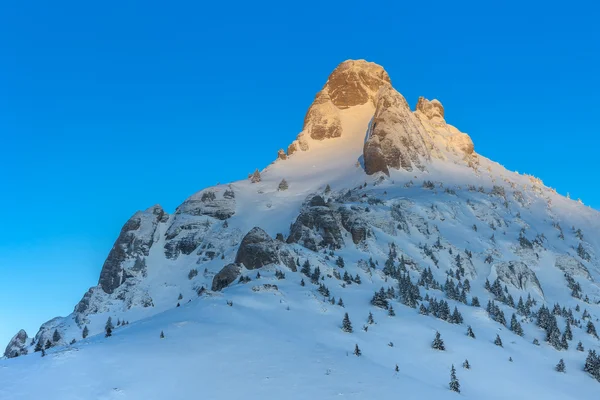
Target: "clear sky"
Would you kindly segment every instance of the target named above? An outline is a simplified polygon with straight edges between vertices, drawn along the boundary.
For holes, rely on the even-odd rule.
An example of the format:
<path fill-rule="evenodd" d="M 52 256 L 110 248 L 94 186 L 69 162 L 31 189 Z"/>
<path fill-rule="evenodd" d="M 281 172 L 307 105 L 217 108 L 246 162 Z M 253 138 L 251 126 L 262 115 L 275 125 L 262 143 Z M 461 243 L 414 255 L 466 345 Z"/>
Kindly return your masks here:
<path fill-rule="evenodd" d="M 396 87 L 414 108 L 418 96 L 440 99 L 445 107 L 447 121 L 473 137 L 476 151 L 514 170 L 534 174 L 559 191 L 600 209 L 600 190 L 597 183 L 600 128 L 597 96 L 600 91 L 600 30 L 596 3 L 572 1 L 558 5 L 545 1 L 460 2 L 412 1 L 195 2 L 113 1 L 93 2 L 71 1 L 51 2 L 22 0 L 0 2 L 0 347 L 21 327 L 33 336 L 41 323 L 57 315 L 67 315 L 89 287 L 96 284 L 102 264 L 123 224 L 135 211 L 160 203 L 169 213 L 188 196 L 208 185 L 245 178 L 249 172 L 267 165 L 299 133 L 306 110 L 332 70 L 344 59 L 363 58 L 384 65 Z"/>

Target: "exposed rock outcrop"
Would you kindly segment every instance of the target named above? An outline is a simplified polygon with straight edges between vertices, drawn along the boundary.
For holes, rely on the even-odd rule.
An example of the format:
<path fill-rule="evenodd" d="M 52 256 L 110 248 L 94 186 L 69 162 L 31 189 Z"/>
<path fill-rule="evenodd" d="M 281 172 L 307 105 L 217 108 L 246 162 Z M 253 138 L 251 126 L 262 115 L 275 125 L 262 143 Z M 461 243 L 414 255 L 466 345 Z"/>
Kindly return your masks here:
<path fill-rule="evenodd" d="M 206 189 L 192 196 L 184 201 L 176 210 L 175 215 L 182 214 L 186 214 L 194 216 L 208 216 L 220 220 L 224 220 L 229 218 L 235 214 L 235 195 L 232 196 L 233 191 L 226 190 L 222 193 L 218 193 L 211 189 Z"/>
<path fill-rule="evenodd" d="M 299 150 L 306 151 L 309 147 L 307 139 L 319 140 L 340 137 L 343 133 L 339 111 L 352 107 L 374 102 L 378 91 L 381 87 L 390 85 L 390 79 L 386 71 L 380 65 L 362 60 L 348 60 L 338 65 L 330 75 L 323 89 L 317 94 L 304 119 L 303 131 L 288 148 L 288 156 Z"/>
<path fill-rule="evenodd" d="M 532 289 L 538 293 L 542 297 L 544 297 L 543 291 L 540 283 L 536 275 L 525 263 L 518 261 L 510 261 L 506 262 L 501 262 L 494 265 L 493 270 L 500 281 L 519 290 L 528 291 Z"/>
<path fill-rule="evenodd" d="M 239 264 L 243 264 L 247 269 L 252 270 L 271 264 L 281 264 L 285 265 L 293 271 L 297 270 L 293 255 L 285 248 L 285 244 L 270 237 L 265 231 L 258 227 L 255 227 L 246 234 L 241 243 L 236 256 L 235 262 Z"/>
<path fill-rule="evenodd" d="M 368 138 L 364 146 L 364 161 L 367 174 L 373 174 L 377 172 L 382 172 L 389 174 L 388 170 L 391 168 L 411 171 L 415 168 L 421 170 L 425 170 L 425 165 L 430 159 L 431 155 L 424 138 L 424 128 L 420 122 L 412 113 L 409 106 L 404 97 L 390 86 L 381 89 L 378 95 L 376 108 Z"/>
<path fill-rule="evenodd" d="M 298 217 L 292 226 L 290 234 L 287 239 L 287 243 L 298 243 L 311 250 L 316 251 L 322 248 L 340 248 L 343 244 L 343 238 L 340 228 L 333 211 L 327 204 L 321 196 L 316 195 L 310 198 L 303 206 Z"/>
<path fill-rule="evenodd" d="M 227 265 L 216 274 L 213 279 L 212 284 L 211 290 L 215 291 L 219 291 L 226 287 L 236 280 L 239 276 L 241 272 L 241 265 L 233 263 Z"/>
<path fill-rule="evenodd" d="M 578 260 L 568 255 L 560 255 L 556 257 L 555 266 L 564 272 L 574 277 L 576 276 L 580 276 L 588 280 L 592 281 L 592 277 L 587 268 Z"/>
<path fill-rule="evenodd" d="M 104 292 L 110 294 L 130 277 L 140 274 L 144 274 L 145 268 L 143 261 L 143 257 L 148 256 L 151 247 L 154 242 L 156 229 L 159 223 L 167 220 L 168 216 L 160 206 L 157 205 L 142 212 L 138 212 L 131 217 L 123 227 L 120 234 L 108 256 L 104 264 L 100 275 L 99 284 Z"/>
<path fill-rule="evenodd" d="M 27 354 L 27 348 L 26 350 L 28 339 L 28 335 L 24 330 L 20 330 L 10 341 L 5 350 L 4 356 L 8 358 L 12 358 Z"/>

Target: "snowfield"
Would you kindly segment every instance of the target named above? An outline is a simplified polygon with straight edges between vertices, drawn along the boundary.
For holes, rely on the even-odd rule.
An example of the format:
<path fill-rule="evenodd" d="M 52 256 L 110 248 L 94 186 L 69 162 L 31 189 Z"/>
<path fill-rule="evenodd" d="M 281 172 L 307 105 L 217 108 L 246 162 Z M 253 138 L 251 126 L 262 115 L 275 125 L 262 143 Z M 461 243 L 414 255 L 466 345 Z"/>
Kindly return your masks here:
<path fill-rule="evenodd" d="M 259 183 L 245 180 L 208 188 L 196 193 L 170 215 L 157 206 L 133 216 L 118 239 L 103 271 L 112 288 L 100 285 L 91 289 L 70 316 L 52 319 L 24 343 L 13 340 L 0 364 L 0 400 L 141 399 L 371 399 L 391 396 L 406 399 L 600 399 L 600 382 L 583 369 L 589 349 L 600 352 L 599 339 L 588 332 L 589 322 L 600 327 L 600 236 L 600 213 L 558 194 L 536 178 L 509 171 L 478 154 L 465 158 L 450 147 L 439 147 L 439 155 L 423 162 L 425 170 L 390 169 L 390 175 L 364 173 L 363 145 L 371 133 L 375 105 L 369 102 L 338 111 L 343 135 L 323 140 L 304 139 L 309 147 L 261 170 Z M 253 227 L 260 227 L 275 241 L 249 248 L 262 267 L 239 264 L 240 274 L 221 290 L 212 290 L 217 272 L 237 260 L 243 238 Z M 441 315 L 434 305 L 443 300 L 459 312 L 463 322 Z M 382 287 L 392 311 L 372 304 L 372 298 Z M 461 393 L 449 390 L 451 365 L 455 366 Z M 264 261 L 291 253 L 294 265 Z M 436 332 L 440 332 L 445 351 L 431 348 Z M 538 309 L 548 307 L 551 316 L 538 324 Z M 115 326 L 111 337 L 105 337 L 105 323 L 110 316 Z M 345 313 L 350 317 L 352 333 L 341 329 Z M 34 347 L 50 343 L 44 357 Z M 511 323 L 512 315 L 523 330 L 522 337 Z M 562 358 L 566 368 L 564 374 L 554 369 Z M 277 190 L 283 178 L 289 184 L 287 190 Z M 526 303 L 526 312 L 517 304 L 520 298 Z M 488 311 L 491 300 L 498 310 Z M 466 335 L 469 325 L 476 337 Z M 443 136 L 431 143 L 445 143 Z M 90 336 L 81 338 L 86 326 Z M 498 335 L 503 346 L 493 343 Z"/>

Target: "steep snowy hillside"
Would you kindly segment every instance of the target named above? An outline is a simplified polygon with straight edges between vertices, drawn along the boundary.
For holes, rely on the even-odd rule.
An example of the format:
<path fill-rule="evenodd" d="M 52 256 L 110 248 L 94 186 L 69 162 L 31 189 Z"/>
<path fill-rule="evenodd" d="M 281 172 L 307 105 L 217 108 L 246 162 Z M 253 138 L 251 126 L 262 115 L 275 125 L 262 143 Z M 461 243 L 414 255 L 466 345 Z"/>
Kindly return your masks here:
<path fill-rule="evenodd" d="M 596 327 L 600 313 L 600 213 L 561 196 L 532 176 L 516 174 L 477 154 L 470 138 L 446 122 L 442 103 L 419 98 L 415 112 L 391 85 L 389 76 L 380 66 L 360 60 L 344 62 L 334 70 L 306 114 L 302 133 L 272 164 L 242 181 L 211 187 L 194 194 L 169 215 L 158 205 L 134 215 L 124 226 L 103 267 L 98 286 L 89 289 L 70 316 L 46 322 L 32 339 L 21 330 L 9 344 L 0 365 L 0 399 L 150 399 L 203 397 L 211 399 L 248 398 L 370 398 L 400 394 L 406 398 L 455 398 L 457 386 L 451 379 L 451 366 L 455 367 L 461 395 L 471 399 L 596 399 L 600 394 L 600 362 Z M 104 335 L 109 317 L 114 325 L 111 336 Z"/>

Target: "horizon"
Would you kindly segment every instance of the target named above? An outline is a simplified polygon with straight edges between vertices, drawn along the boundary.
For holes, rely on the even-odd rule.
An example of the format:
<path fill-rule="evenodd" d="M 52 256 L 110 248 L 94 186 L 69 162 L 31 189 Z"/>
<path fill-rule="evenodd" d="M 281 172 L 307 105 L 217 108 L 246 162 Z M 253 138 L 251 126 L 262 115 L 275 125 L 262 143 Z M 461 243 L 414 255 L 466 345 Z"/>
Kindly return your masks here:
<path fill-rule="evenodd" d="M 250 171 L 266 167 L 300 132 L 305 112 L 333 69 L 345 59 L 362 58 L 384 66 L 395 89 L 404 95 L 413 111 L 419 95 L 442 102 L 448 123 L 471 136 L 476 152 L 516 172 L 534 175 L 561 193 L 599 210 L 600 192 L 591 184 L 596 163 L 594 156 L 598 140 L 594 96 L 600 86 L 595 36 L 582 34 L 586 24 L 568 25 L 546 37 L 545 21 L 527 19 L 538 10 L 520 7 L 521 16 L 513 16 L 515 29 L 509 37 L 498 35 L 499 22 L 486 27 L 486 20 L 472 22 L 481 36 L 475 39 L 469 29 L 446 32 L 446 15 L 432 16 L 431 31 L 421 32 L 419 44 L 399 40 L 417 32 L 418 21 L 405 20 L 403 26 L 388 27 L 391 38 L 379 44 L 381 31 L 348 33 L 350 38 L 336 47 L 319 41 L 333 26 L 316 24 L 316 32 L 294 31 L 273 39 L 271 32 L 284 24 L 254 13 L 261 20 L 249 24 L 242 12 L 219 27 L 219 19 L 204 27 L 191 17 L 210 15 L 210 10 L 195 5 L 187 18 L 158 9 L 147 11 L 149 20 L 130 26 L 135 6 L 118 15 L 81 6 L 65 14 L 39 5 L 28 20 L 19 4 L 9 11 L 0 32 L 14 40 L 8 45 L 0 83 L 9 95 L 0 100 L 0 131 L 8 132 L 0 167 L 9 174 L 4 180 L 6 194 L 0 202 L 7 215 L 0 242 L 0 299 L 3 319 L 0 328 L 0 343 L 7 343 L 22 327 L 33 336 L 41 324 L 54 317 L 68 315 L 90 286 L 96 285 L 102 264 L 125 222 L 135 212 L 159 203 L 170 213 L 191 194 L 217 183 L 244 179 Z M 453 44 L 437 48 L 441 56 L 430 51 L 442 34 L 452 36 Z M 400 41 L 415 63 L 391 54 Z M 342 10 L 349 13 L 345 22 L 378 16 Z M 551 8 L 546 16 L 557 23 L 568 17 Z M 455 24 L 473 17 L 454 7 Z M 90 22 L 74 18 L 82 12 L 99 12 Z M 159 38 L 154 22 L 167 20 Z M 312 16 L 301 13 L 295 17 L 298 23 Z M 223 34 L 205 41 L 215 28 Z M 255 41 L 268 41 L 266 48 L 256 48 Z M 43 25 L 49 15 L 57 26 Z M 305 59 L 297 56 L 304 51 L 313 51 Z M 306 37 L 314 39 L 318 45 L 307 44 Z M 243 28 L 256 27 L 250 34 Z"/>

